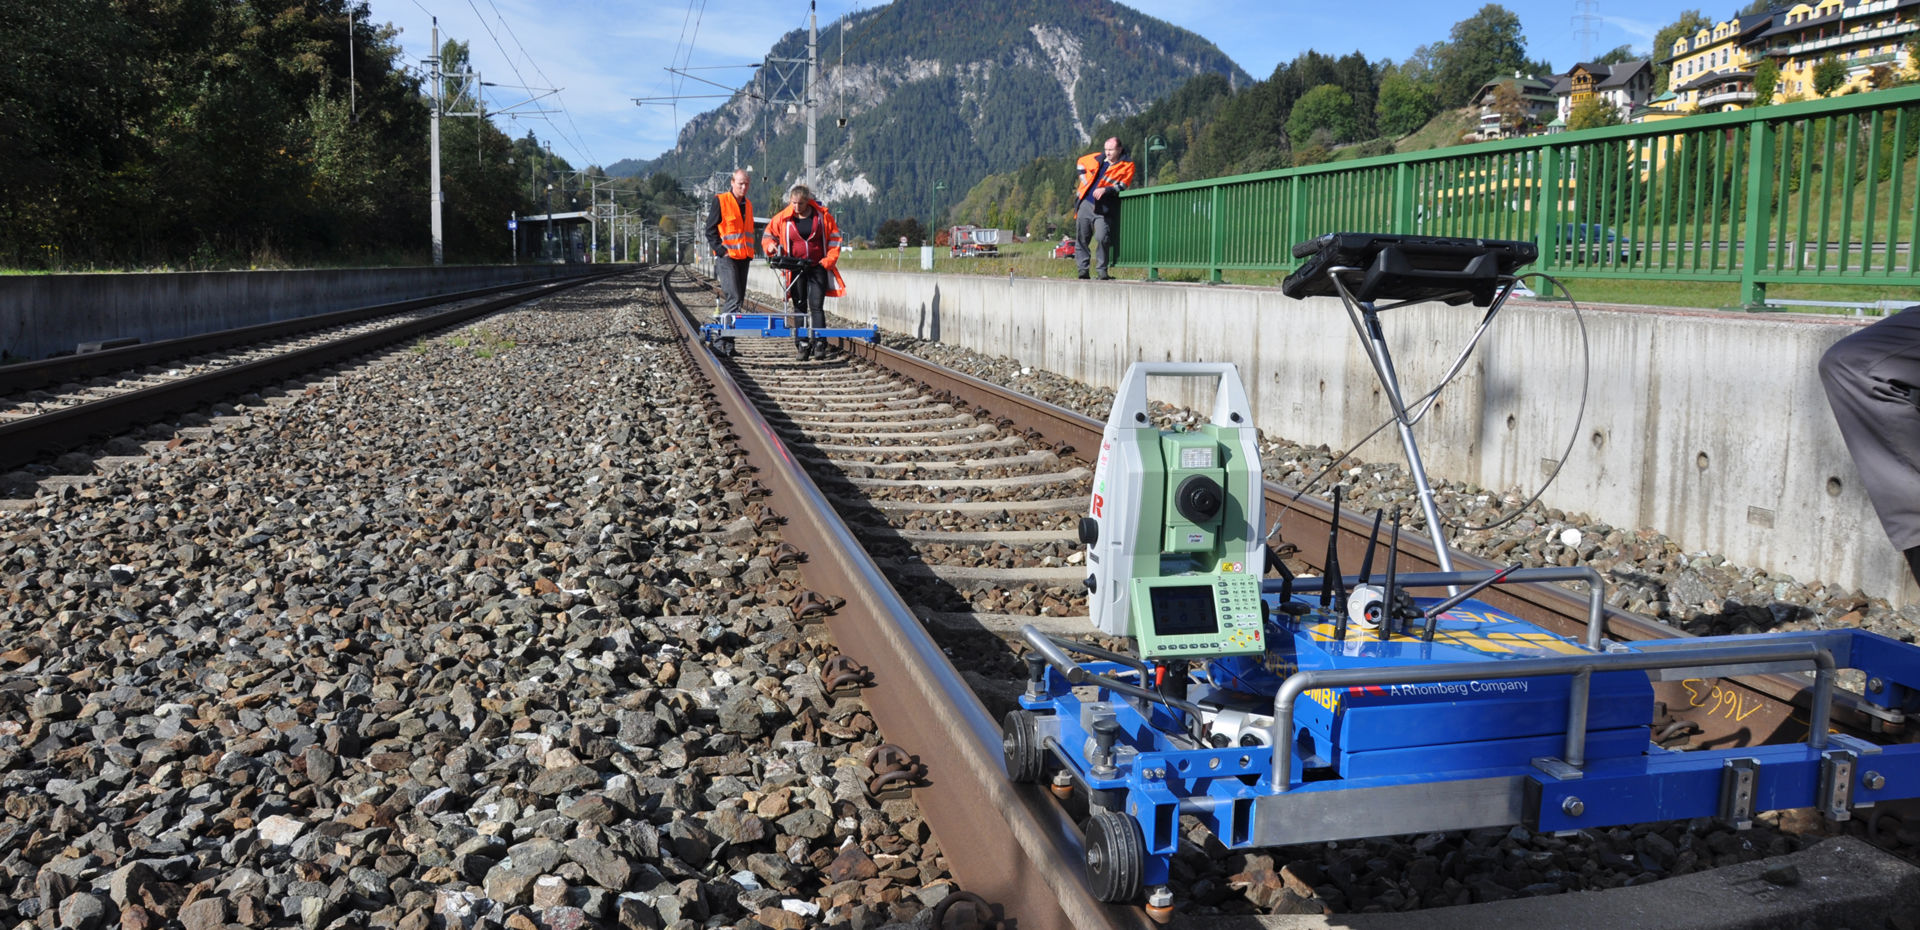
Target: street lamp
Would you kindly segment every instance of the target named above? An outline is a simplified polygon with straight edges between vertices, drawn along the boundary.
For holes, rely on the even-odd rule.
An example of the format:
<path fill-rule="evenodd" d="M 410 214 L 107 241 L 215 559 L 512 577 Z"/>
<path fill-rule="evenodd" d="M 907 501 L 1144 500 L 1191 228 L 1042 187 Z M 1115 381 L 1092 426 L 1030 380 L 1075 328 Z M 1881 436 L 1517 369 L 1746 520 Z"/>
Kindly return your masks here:
<path fill-rule="evenodd" d="M 935 193 L 935 210 L 933 218 L 936 223 L 940 222 L 941 218 L 940 209 L 942 199 L 941 194 L 946 188 L 945 180 L 938 180 L 934 182 L 933 189 Z M 937 242 L 937 236 L 931 228 L 928 234 Z"/>
<path fill-rule="evenodd" d="M 1165 151 L 1168 147 L 1166 141 L 1162 136 L 1156 134 L 1148 137 L 1142 147 L 1143 151 L 1143 175 L 1140 186 L 1144 187 L 1151 183 L 1151 161 L 1152 153 L 1159 151 Z"/>

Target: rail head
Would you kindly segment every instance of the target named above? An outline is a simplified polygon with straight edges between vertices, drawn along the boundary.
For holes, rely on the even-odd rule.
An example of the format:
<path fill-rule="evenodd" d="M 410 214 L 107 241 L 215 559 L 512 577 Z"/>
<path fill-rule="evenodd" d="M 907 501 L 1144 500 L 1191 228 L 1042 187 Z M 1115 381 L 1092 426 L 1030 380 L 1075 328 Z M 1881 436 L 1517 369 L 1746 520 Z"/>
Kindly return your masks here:
<path fill-rule="evenodd" d="M 827 621 L 840 647 L 875 672 L 867 706 L 884 731 L 925 740 L 940 738 L 938 786 L 914 792 L 924 816 L 939 835 L 952 869 L 968 889 L 1018 911 L 1019 926 L 1033 928 L 1124 928 L 1142 930 L 1152 926 L 1141 909 L 1101 903 L 1092 892 L 1080 864 L 1085 856 L 1080 833 L 1057 804 L 1032 787 L 1016 785 L 1005 776 L 1000 729 L 910 609 L 717 358 L 700 346 L 698 325 L 673 289 L 670 275 L 662 279 L 661 291 L 686 349 L 713 386 L 770 494 L 767 502 L 788 519 L 782 535 L 813 556 L 799 567 L 810 584 L 846 597 L 847 603 Z M 982 817 L 990 809 L 1000 818 Z"/>

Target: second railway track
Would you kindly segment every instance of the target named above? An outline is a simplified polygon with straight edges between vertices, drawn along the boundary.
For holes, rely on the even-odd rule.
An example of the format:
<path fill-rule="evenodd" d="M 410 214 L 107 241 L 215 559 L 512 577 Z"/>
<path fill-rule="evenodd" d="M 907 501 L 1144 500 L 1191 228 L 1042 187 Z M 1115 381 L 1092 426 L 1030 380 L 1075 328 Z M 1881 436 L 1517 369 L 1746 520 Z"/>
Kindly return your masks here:
<path fill-rule="evenodd" d="M 604 277 L 599 273 L 554 282 L 497 287 L 399 302 L 96 352 L 0 366 L 0 469 L 11 468 L 57 452 L 346 358 L 453 326 L 492 312 Z"/>
<path fill-rule="evenodd" d="M 869 589 L 881 575 L 889 586 L 836 622 L 843 648 L 897 686 L 873 701 L 883 728 L 906 726 L 921 742 L 911 748 L 936 762 L 934 794 L 958 793 L 944 819 L 936 804 L 924 804 L 963 885 L 999 900 L 1027 902 L 1037 914 L 1021 914 L 1022 926 L 1142 925 L 1143 912 L 1094 902 L 1079 874 L 1080 836 L 1061 822 L 1073 814 L 1007 790 L 995 745 L 998 719 L 1021 685 L 1018 627 L 1027 623 L 1062 634 L 1087 633 L 1083 561 L 1073 526 L 1087 508 L 1099 422 L 880 346 L 845 341 L 827 360 L 799 360 L 790 342 L 742 339 L 730 362 L 706 361 L 733 376 L 738 403 L 750 403 L 767 454 L 804 468 L 820 505 L 834 508 L 808 550 L 815 560 L 852 572 Z M 1734 679 L 1658 683 L 1670 745 L 1794 739 L 1805 734 L 1806 680 L 1792 675 L 1761 675 Z M 1534 857 L 1619 861 L 1615 846 L 1646 834 L 1624 830 L 1591 838 L 1461 836 L 1327 845 L 1336 875 L 1369 858 L 1405 861 L 1448 841 L 1458 845 L 1449 861 L 1483 858 L 1491 871 L 1501 866 L 1483 847 L 1501 841 L 1535 846 Z M 1226 889 L 1259 884 L 1261 863 L 1211 854 L 1199 840 L 1175 861 L 1176 896 L 1182 913 L 1249 913 L 1248 899 Z M 1583 638 L 1591 592 L 1537 586 L 1497 590 L 1490 602 L 1565 635 Z M 1392 888 L 1364 903 L 1375 911 L 1465 903 L 1486 898 L 1462 874 L 1445 897 Z M 1326 504 L 1311 498 L 1291 504 L 1286 526 L 1289 539 L 1325 538 L 1334 515 Z M 1606 635 L 1624 641 L 1672 636 L 1677 631 L 1636 615 L 1608 609 Z M 1905 725 L 1843 699 L 1834 719 L 1842 728 L 1883 731 Z M 1342 564 L 1358 565 L 1367 545 L 1367 524 L 1348 513 L 1339 534 Z M 1300 881 L 1288 893 L 1304 909 L 1343 909 L 1342 882 L 1328 880 L 1319 898 Z M 687 278 L 668 289 L 695 302 L 682 319 L 688 333 L 711 306 L 711 291 Z M 1587 876 L 1564 887 L 1605 887 L 1657 877 L 1658 869 L 1636 869 L 1628 852 L 1622 878 Z M 1432 552 L 1402 538 L 1405 571 L 1434 567 Z M 880 667 L 916 650 L 931 668 Z M 1495 566 L 1455 553 L 1456 566 L 1469 570 Z M 1269 512 L 1278 512 L 1284 489 L 1268 484 Z M 994 808 L 1009 812 L 1004 825 L 979 813 Z M 925 641 L 916 649 L 902 648 L 898 636 Z M 1051 890 L 1043 904 L 1034 894 L 1036 882 Z M 1899 821 L 1873 824 L 1890 837 Z M 1300 567 L 1317 572 L 1317 559 L 1301 559 Z M 958 705 L 912 709 L 909 702 Z M 960 680 L 974 693 L 954 693 Z"/>

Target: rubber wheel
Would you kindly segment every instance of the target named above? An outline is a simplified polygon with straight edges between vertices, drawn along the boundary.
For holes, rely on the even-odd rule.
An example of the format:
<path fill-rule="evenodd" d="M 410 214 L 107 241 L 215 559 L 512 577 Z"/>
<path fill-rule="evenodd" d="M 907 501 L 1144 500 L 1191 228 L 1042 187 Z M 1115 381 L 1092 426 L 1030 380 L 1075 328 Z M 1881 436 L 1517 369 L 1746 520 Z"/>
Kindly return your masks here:
<path fill-rule="evenodd" d="M 1130 903 L 1139 897 L 1142 888 L 1145 853 L 1143 834 L 1134 819 L 1118 812 L 1101 810 L 1091 816 L 1085 830 L 1085 864 L 1091 889 L 1099 900 L 1109 903 Z"/>
<path fill-rule="evenodd" d="M 1021 784 L 1035 784 L 1040 782 L 1046 770 L 1047 752 L 1038 732 L 1034 714 L 1023 710 L 1015 710 L 1007 713 L 1003 719 L 1003 749 L 1005 765 L 1010 781 Z"/>

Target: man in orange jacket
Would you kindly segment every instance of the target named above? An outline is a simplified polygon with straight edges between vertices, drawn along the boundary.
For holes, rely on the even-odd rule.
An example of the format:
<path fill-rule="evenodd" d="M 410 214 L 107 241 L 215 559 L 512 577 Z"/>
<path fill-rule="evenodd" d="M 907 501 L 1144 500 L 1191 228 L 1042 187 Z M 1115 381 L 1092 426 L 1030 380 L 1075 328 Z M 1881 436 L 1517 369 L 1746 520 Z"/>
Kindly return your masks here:
<path fill-rule="evenodd" d="M 717 312 L 723 314 L 740 312 L 753 252 L 754 213 L 747 195 L 751 180 L 748 172 L 742 169 L 733 172 L 729 191 L 719 193 L 709 205 L 709 213 L 704 228 L 705 237 L 716 257 L 715 272 L 723 290 L 723 298 Z"/>
<path fill-rule="evenodd" d="M 764 255 L 802 260 L 808 264 L 795 270 L 782 270 L 788 294 L 796 311 L 805 315 L 806 325 L 811 328 L 825 328 L 824 297 L 842 297 L 846 287 L 836 267 L 842 241 L 836 222 L 829 212 L 815 200 L 806 185 L 795 185 L 788 194 L 788 206 L 770 220 L 765 230 L 762 243 Z M 801 360 L 810 359 L 815 353 L 815 340 L 810 334 L 803 340 L 796 331 L 796 342 Z"/>
<path fill-rule="evenodd" d="M 1126 158 L 1126 148 L 1117 138 L 1110 138 L 1104 142 L 1103 151 L 1082 156 L 1076 163 L 1076 262 L 1079 279 L 1088 279 L 1090 257 L 1099 280 L 1110 280 L 1108 271 L 1117 253 L 1117 237 L 1119 218 L 1119 192 L 1128 188 L 1134 181 L 1134 164 Z M 1089 253 L 1098 248 L 1097 257 Z"/>

